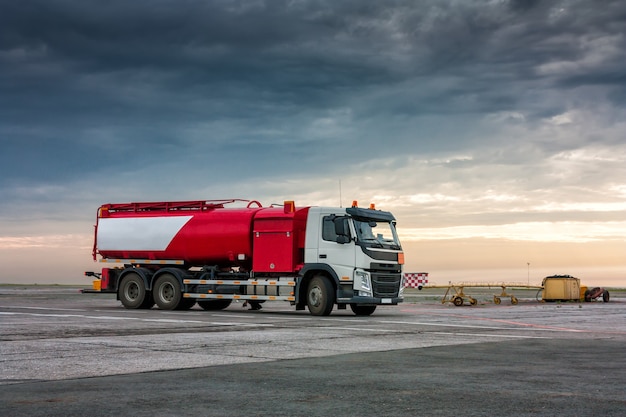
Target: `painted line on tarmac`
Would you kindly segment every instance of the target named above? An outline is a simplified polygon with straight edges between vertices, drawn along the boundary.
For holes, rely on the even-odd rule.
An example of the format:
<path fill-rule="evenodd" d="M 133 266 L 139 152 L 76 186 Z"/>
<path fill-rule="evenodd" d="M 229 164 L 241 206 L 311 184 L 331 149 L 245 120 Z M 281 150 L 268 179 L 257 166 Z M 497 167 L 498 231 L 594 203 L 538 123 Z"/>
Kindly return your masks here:
<path fill-rule="evenodd" d="M 364 323 L 368 323 L 372 322 L 368 320 L 364 320 L 363 321 L 364 317 L 356 317 L 356 316 L 352 318 L 347 318 L 343 319 L 339 318 L 319 318 L 320 321 L 328 321 L 345 322 L 349 322 L 353 323 L 357 322 Z"/>
<path fill-rule="evenodd" d="M 380 323 L 401 324 L 420 325 L 425 326 L 444 327 L 467 328 L 498 330 L 507 330 L 518 331 L 522 330 L 535 331 L 546 331 L 569 332 L 584 333 L 585 330 L 563 328 L 559 327 L 535 326 L 526 323 L 523 327 L 503 327 L 491 326 L 469 325 L 458 324 L 436 323 L 415 322 L 401 321 L 379 321 Z"/>
<path fill-rule="evenodd" d="M 476 337 L 499 338 L 509 338 L 530 339 L 549 339 L 548 337 L 538 336 L 516 335 L 508 335 L 490 334 L 468 333 L 443 332 L 430 332 L 427 334 L 431 335 L 434 334 L 450 336 L 459 336 Z"/>
<path fill-rule="evenodd" d="M 311 316 L 303 316 L 303 315 L 295 317 L 283 316 L 274 316 L 266 315 L 260 314 L 262 315 L 249 314 L 251 315 L 246 315 L 246 319 L 251 318 L 262 320 L 301 320 L 305 319 L 307 320 L 311 320 Z M 231 314 L 217 314 L 205 313 L 199 312 L 199 314 L 209 314 L 213 317 L 222 317 L 231 318 L 234 316 Z"/>
<path fill-rule="evenodd" d="M 513 325 L 518 326 L 532 330 L 564 331 L 565 332 L 586 332 L 586 330 L 574 329 L 570 328 L 528 323 L 510 320 L 499 319 L 484 317 L 477 317 L 466 315 L 452 314 L 454 315 L 444 317 L 454 317 L 464 319 L 472 320 L 489 322 L 494 323 L 500 323 Z"/>
<path fill-rule="evenodd" d="M 355 331 L 374 332 L 378 332 L 399 333 L 406 333 L 405 331 L 401 330 L 382 329 L 374 328 L 367 328 L 347 327 L 343 327 L 323 326 L 317 326 L 309 328 L 311 330 L 315 329 L 332 330 L 346 330 Z"/>
<path fill-rule="evenodd" d="M 73 309 L 65 308 L 43 307 L 39 307 L 19 306 L 1 306 L 0 308 L 11 309 L 15 309 L 36 310 L 45 310 L 66 311 L 87 311 L 89 310 L 83 309 Z"/>
<path fill-rule="evenodd" d="M 33 313 L 11 312 L 0 312 L 0 315 L 23 316 L 45 317 L 58 318 L 80 318 L 100 320 L 119 320 L 147 322 L 178 323 L 204 324 L 208 325 L 223 326 L 255 327 L 274 327 L 274 324 L 257 324 L 232 322 L 228 323 L 220 322 L 210 322 L 198 320 L 161 319 L 149 319 L 129 317 L 103 316 L 95 316 L 72 314 L 45 314 Z"/>

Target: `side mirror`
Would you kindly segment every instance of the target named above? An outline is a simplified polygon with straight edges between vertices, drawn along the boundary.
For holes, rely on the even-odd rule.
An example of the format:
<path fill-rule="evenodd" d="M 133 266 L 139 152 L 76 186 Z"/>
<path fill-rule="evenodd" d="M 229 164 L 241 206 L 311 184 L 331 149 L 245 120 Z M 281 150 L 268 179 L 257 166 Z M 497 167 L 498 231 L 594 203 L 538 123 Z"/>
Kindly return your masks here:
<path fill-rule="evenodd" d="M 340 244 L 345 244 L 350 242 L 350 240 L 348 236 L 342 235 L 338 235 L 336 241 Z"/>
<path fill-rule="evenodd" d="M 345 244 L 350 242 L 349 231 L 345 229 L 346 223 L 344 217 L 337 217 L 333 220 L 335 229 L 335 233 L 337 236 L 336 242 L 341 244 Z"/>
<path fill-rule="evenodd" d="M 334 222 L 335 232 L 338 236 L 347 236 L 347 234 L 345 228 L 344 218 L 340 217 L 336 217 L 333 221 Z"/>

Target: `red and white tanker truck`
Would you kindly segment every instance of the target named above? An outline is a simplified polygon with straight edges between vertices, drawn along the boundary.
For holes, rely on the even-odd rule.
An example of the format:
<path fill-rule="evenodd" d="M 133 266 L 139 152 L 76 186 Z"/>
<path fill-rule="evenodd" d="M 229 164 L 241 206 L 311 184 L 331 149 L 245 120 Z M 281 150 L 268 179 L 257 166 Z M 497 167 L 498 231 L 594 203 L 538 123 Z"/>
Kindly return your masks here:
<path fill-rule="evenodd" d="M 84 272 L 88 276 L 95 277 L 92 288 L 83 292 L 114 293 L 127 309 L 150 308 L 155 304 L 162 310 L 187 309 L 198 303 L 205 310 L 225 309 L 234 300 L 246 301 L 254 308 L 260 308 L 260 303 L 272 300 L 287 300 L 298 310 L 308 309 L 312 315 L 327 316 L 336 304 L 340 310 L 349 306 L 356 315 L 371 315 L 378 305 L 395 305 L 403 301 L 402 268 L 404 256 L 395 228 L 395 218 L 391 213 L 370 208 L 359 208 L 355 201 L 350 208 L 296 207 L 293 201 L 287 201 L 281 206 L 262 207 L 257 201 L 237 200 L 225 200 L 105 204 L 98 209 L 95 230 L 93 257 L 108 265 L 99 272 Z"/>

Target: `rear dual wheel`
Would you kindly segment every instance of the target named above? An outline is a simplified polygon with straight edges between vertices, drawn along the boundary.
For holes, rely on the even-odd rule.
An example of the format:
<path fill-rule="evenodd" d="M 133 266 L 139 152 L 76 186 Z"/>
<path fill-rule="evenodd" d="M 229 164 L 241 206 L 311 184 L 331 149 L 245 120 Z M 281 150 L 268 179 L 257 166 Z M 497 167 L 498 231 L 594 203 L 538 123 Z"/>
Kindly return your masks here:
<path fill-rule="evenodd" d="M 124 307 L 128 309 L 150 309 L 154 304 L 151 294 L 146 289 L 145 283 L 142 277 L 138 274 L 134 272 L 126 274 L 122 280 L 118 290 L 118 297 Z"/>
<path fill-rule="evenodd" d="M 171 274 L 162 274 L 156 281 L 153 288 L 153 293 L 154 301 L 161 310 L 182 310 L 191 308 L 195 303 L 195 299 L 191 298 L 184 298 L 179 280 Z"/>

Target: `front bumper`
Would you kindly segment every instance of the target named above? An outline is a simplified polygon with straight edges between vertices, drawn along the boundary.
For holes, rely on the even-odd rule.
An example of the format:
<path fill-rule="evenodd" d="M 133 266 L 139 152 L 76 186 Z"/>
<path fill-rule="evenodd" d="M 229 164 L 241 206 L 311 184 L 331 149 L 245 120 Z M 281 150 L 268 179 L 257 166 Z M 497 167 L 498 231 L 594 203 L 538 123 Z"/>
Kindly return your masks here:
<path fill-rule="evenodd" d="M 371 305 L 396 305 L 404 301 L 402 297 L 381 297 L 366 297 L 362 296 L 344 297 L 340 297 L 338 296 L 336 300 L 337 304 L 348 304 Z"/>

